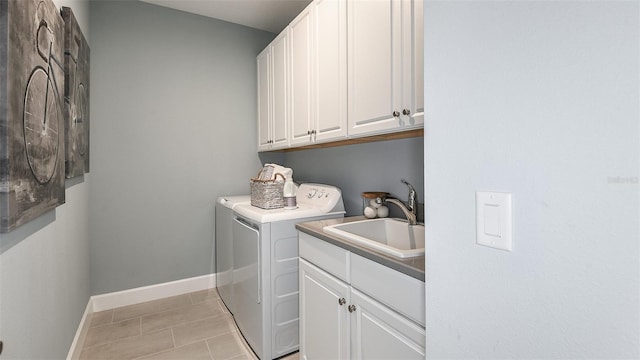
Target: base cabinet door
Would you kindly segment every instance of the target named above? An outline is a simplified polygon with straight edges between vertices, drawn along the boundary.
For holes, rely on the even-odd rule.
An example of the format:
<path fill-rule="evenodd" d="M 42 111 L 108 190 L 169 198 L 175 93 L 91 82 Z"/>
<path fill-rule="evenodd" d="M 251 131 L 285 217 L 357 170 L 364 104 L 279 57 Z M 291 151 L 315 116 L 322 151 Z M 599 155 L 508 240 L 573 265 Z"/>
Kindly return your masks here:
<path fill-rule="evenodd" d="M 426 336 L 425 328 L 412 321 L 378 301 L 363 293 L 325 271 L 301 258 L 299 262 L 299 285 L 300 345 L 300 358 L 308 360 L 320 359 L 425 359 Z"/>
<path fill-rule="evenodd" d="M 353 359 L 425 359 L 425 329 L 421 327 L 380 303 L 353 288 L 351 288 L 351 302 L 354 306 L 350 308 L 351 334 L 351 354 Z"/>
<path fill-rule="evenodd" d="M 300 320 L 300 359 L 349 359 L 349 327 L 347 305 L 349 301 L 349 292 L 348 285 L 306 261 L 300 258 L 299 262 Z"/>

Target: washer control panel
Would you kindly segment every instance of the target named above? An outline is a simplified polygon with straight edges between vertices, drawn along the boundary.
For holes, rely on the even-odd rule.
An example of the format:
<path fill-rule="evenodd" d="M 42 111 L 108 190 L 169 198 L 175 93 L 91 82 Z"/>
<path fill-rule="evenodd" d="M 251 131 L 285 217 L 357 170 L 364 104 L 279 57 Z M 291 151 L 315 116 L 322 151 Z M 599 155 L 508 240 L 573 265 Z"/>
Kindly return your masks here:
<path fill-rule="evenodd" d="M 323 212 L 340 211 L 344 210 L 340 189 L 334 186 L 322 184 L 308 183 L 304 183 L 299 186 L 296 197 L 298 204 L 306 204 L 315 207 L 320 208 Z"/>

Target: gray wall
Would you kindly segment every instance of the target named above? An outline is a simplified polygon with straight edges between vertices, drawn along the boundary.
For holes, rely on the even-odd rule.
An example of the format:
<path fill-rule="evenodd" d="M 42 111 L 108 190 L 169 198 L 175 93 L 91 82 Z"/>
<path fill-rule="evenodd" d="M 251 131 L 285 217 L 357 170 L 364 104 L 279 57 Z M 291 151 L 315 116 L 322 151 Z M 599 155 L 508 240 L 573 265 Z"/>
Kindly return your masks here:
<path fill-rule="evenodd" d="M 88 201 L 92 174 L 66 181 L 66 203 L 7 234 L 0 234 L 0 338 L 4 343 L 2 359 L 49 359 L 66 357 L 90 295 L 89 266 Z M 92 44 L 89 32 L 89 0 L 54 0 L 55 5 L 71 7 L 88 42 Z"/>
<path fill-rule="evenodd" d="M 429 358 L 548 358 L 640 358 L 639 185 L 640 144 L 639 135 L 639 2 L 593 2 L 452 2 L 428 1 L 425 7 L 426 160 L 427 314 L 427 350 Z M 513 195 L 513 253 L 475 245 L 475 191 L 510 191 Z"/>
<path fill-rule="evenodd" d="M 365 191 L 382 191 L 387 192 L 406 202 L 408 194 L 408 187 L 399 180 L 403 178 L 413 185 L 416 190 L 419 202 L 424 204 L 424 142 L 423 137 L 413 138 L 372 143 L 358 144 L 322 149 L 314 149 L 290 152 L 284 153 L 281 157 L 283 164 L 294 169 L 294 179 L 298 182 L 314 182 L 330 184 L 337 186 L 341 189 L 347 215 L 362 215 L 362 200 L 361 193 Z M 392 216 L 403 217 L 402 213 L 393 205 L 389 205 Z M 280 160 L 267 158 L 267 155 L 261 155 L 262 160 Z"/>
<path fill-rule="evenodd" d="M 273 39 L 274 34 L 136 1 L 91 1 L 92 53 L 91 75 L 92 79 L 92 182 L 89 211 L 91 242 L 91 294 L 99 294 L 187 278 L 211 273 L 214 226 L 214 202 L 217 196 L 248 193 L 248 180 L 261 167 L 256 150 L 256 55 Z"/>

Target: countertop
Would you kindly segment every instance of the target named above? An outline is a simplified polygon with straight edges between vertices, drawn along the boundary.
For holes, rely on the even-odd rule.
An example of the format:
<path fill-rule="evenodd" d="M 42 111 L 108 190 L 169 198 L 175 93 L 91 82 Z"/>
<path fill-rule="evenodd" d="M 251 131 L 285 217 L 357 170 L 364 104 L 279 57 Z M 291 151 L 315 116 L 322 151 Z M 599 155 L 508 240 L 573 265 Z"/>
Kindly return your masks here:
<path fill-rule="evenodd" d="M 365 216 L 350 217 L 322 220 L 299 223 L 295 226 L 298 230 L 342 248 L 405 274 L 422 281 L 425 281 L 425 256 L 404 259 L 399 259 L 371 249 L 361 246 L 356 243 L 338 237 L 323 231 L 323 227 L 338 224 L 362 220 L 364 220 Z"/>

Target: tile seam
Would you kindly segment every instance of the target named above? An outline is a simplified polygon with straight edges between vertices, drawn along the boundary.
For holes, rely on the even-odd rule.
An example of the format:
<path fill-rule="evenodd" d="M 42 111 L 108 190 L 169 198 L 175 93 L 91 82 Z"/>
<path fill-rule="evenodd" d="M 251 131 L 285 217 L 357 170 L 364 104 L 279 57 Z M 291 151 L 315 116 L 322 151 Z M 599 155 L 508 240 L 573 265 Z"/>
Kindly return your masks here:
<path fill-rule="evenodd" d="M 196 319 L 183 322 L 179 322 L 168 324 L 164 327 L 159 328 L 146 331 L 141 327 L 141 333 L 148 333 L 156 331 L 158 331 L 179 326 L 184 326 L 195 322 L 200 321 L 207 319 L 214 319 L 218 317 L 222 317 L 226 315 L 227 314 L 220 312 L 222 313 L 201 317 L 200 317 Z"/>

